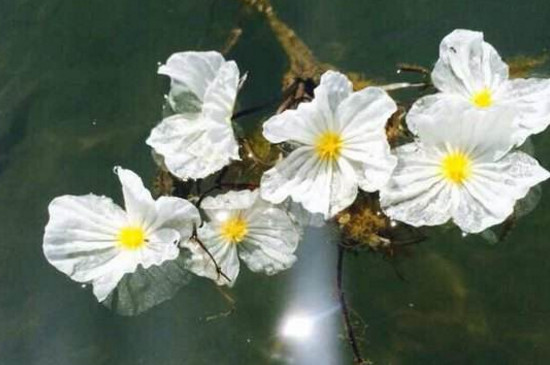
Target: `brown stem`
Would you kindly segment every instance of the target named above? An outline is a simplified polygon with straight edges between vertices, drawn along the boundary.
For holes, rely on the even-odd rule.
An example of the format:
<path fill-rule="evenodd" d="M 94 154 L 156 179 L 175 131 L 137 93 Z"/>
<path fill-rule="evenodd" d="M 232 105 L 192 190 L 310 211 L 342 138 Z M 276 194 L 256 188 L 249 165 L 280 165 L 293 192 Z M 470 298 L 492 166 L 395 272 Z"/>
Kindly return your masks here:
<path fill-rule="evenodd" d="M 211 321 L 216 320 L 223 317 L 227 317 L 236 311 L 236 300 L 227 293 L 223 288 L 224 287 L 217 286 L 216 287 L 218 291 L 229 305 L 230 307 L 228 310 L 212 315 L 207 316 L 205 320 L 207 322 Z"/>
<path fill-rule="evenodd" d="M 397 66 L 397 71 L 398 73 L 405 72 L 419 73 L 425 76 L 429 76 L 430 74 L 430 70 L 422 66 L 411 64 L 403 63 L 399 63 Z"/>
<path fill-rule="evenodd" d="M 192 239 L 199 244 L 199 245 L 205 252 L 212 261 L 215 267 L 215 269 L 218 275 L 218 280 L 220 275 L 221 276 L 225 279 L 230 282 L 232 281 L 222 270 L 213 256 L 210 252 L 205 246 L 203 242 L 199 239 L 197 235 L 196 228 L 194 228 L 194 233 L 193 231 Z"/>
<path fill-rule="evenodd" d="M 351 322 L 350 315 L 342 285 L 343 277 L 343 265 L 345 250 L 341 245 L 338 245 L 337 277 L 337 287 L 339 300 L 342 313 L 347 334 L 348 341 L 353 352 L 354 363 L 359 364 L 364 364 L 365 362 L 360 352 L 360 350 L 354 331 L 353 327 Z"/>

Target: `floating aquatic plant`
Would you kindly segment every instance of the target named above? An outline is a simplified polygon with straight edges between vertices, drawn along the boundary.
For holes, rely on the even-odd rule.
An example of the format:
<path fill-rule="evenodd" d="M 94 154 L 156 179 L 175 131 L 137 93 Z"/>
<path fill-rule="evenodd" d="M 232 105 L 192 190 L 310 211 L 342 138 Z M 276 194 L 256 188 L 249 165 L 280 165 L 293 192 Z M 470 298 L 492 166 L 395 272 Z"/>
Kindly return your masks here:
<path fill-rule="evenodd" d="M 432 72 L 415 65 L 401 65 L 399 70 L 416 72 L 423 78 L 415 84 L 401 82 L 377 85 L 355 73 L 343 74 L 332 66 L 318 62 L 297 35 L 278 18 L 267 0 L 242 0 L 246 5 L 264 15 L 290 59 L 290 67 L 283 79 L 283 91 L 274 115 L 264 122 L 262 130 L 245 131 L 238 125 L 240 118 L 263 108 L 234 110 L 239 89 L 246 86 L 235 61 L 229 61 L 219 52 L 175 52 L 157 72 L 172 79 L 166 102 L 166 117 L 152 130 L 147 142 L 160 169 L 154 183 L 156 201 L 135 173 L 121 168 L 114 169 L 121 181 L 126 211 L 108 198 L 94 195 L 57 197 L 49 204 L 50 219 L 45 229 L 43 248 L 47 261 L 79 283 L 92 284 L 96 299 L 122 315 L 136 315 L 170 298 L 194 273 L 230 287 L 237 281 L 241 260 L 254 272 L 272 275 L 291 268 L 298 257 L 294 254 L 306 226 L 332 223 L 339 231 L 337 290 L 347 334 L 356 363 L 365 363 L 342 288 L 344 253 L 372 251 L 393 255 L 401 245 L 419 242 L 427 237 L 422 227 L 453 223 L 465 233 L 486 233 L 488 228 L 510 221 L 531 189 L 550 175 L 533 157 L 519 149 L 530 135 L 544 131 L 550 122 L 550 81 L 545 79 L 509 79 L 508 67 L 479 31 L 456 30 L 442 40 L 439 59 Z M 418 98 L 411 104 L 392 100 L 391 91 L 405 88 L 439 92 Z M 540 63 L 521 60 L 516 75 L 525 76 L 527 69 Z M 223 50 L 227 52 L 238 40 L 239 31 L 235 29 Z"/>

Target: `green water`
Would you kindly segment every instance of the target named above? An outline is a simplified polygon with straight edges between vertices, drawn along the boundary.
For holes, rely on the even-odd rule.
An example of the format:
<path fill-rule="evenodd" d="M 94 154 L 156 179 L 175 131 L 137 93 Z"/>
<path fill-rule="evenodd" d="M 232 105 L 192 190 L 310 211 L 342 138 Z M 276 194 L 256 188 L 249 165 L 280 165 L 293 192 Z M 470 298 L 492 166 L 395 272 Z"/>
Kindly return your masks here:
<path fill-rule="evenodd" d="M 276 334 L 279 323 L 296 293 L 307 292 L 310 282 L 320 286 L 317 297 L 333 298 L 335 257 L 326 234 L 312 230 L 299 250 L 299 266 L 270 279 L 244 270 L 231 294 L 237 300 L 237 311 L 231 315 L 206 322 L 205 317 L 228 310 L 227 303 L 212 283 L 198 278 L 180 291 L 175 298 L 135 318 L 118 317 L 96 302 L 89 288 L 84 289 L 54 269 L 44 260 L 41 247 L 49 200 L 58 195 L 96 193 L 111 196 L 120 201 L 119 185 L 111 171 L 114 164 L 132 169 L 151 182 L 156 169 L 144 139 L 161 116 L 161 104 L 169 83 L 156 75 L 157 65 L 175 51 L 221 49 L 231 28 L 239 24 L 244 34 L 228 57 L 237 60 L 241 70 L 249 70 L 249 78 L 238 102 L 245 108 L 276 98 L 287 60 L 264 20 L 251 12 L 241 12 L 236 0 L 121 1 L 3 0 L 0 9 L 0 364 L 58 364 L 255 364 L 286 363 L 273 355 L 284 352 Z M 368 326 L 362 335 L 363 353 L 377 364 L 547 364 L 550 360 L 550 246 L 548 239 L 550 232 L 550 183 L 544 183 L 542 199 L 533 213 L 523 218 L 505 241 L 493 246 L 477 236 L 463 239 L 458 231 L 434 231 L 430 238 L 394 262 L 405 281 L 396 276 L 393 267 L 379 256 L 366 254 L 347 258 L 346 285 L 351 305 Z M 347 70 L 390 81 L 399 81 L 394 64 L 408 62 L 430 66 L 436 59 L 439 40 L 456 27 L 482 30 L 503 56 L 540 54 L 550 43 L 550 2 L 543 0 L 529 1 L 354 0 L 273 0 L 278 15 L 298 33 L 319 59 Z M 333 354 L 317 364 L 351 363 L 351 359 L 337 313 L 330 318 L 335 333 L 318 333 Z M 541 165 L 550 168 L 550 130 L 532 140 Z M 312 349 L 296 348 L 297 358 Z M 538 72 L 550 75 L 549 67 Z M 315 254 L 323 246 L 324 255 Z"/>

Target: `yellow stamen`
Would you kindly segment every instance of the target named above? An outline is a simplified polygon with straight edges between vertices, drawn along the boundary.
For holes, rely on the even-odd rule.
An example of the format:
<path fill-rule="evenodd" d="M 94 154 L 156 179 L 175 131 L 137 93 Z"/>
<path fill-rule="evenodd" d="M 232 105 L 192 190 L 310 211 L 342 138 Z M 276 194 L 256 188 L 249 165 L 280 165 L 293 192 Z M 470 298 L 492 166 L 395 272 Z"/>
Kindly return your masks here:
<path fill-rule="evenodd" d="M 239 243 L 244 239 L 248 232 L 248 225 L 245 219 L 238 217 L 232 217 L 223 222 L 220 229 L 220 233 L 223 238 L 228 241 L 232 243 Z"/>
<path fill-rule="evenodd" d="M 491 90 L 487 89 L 489 88 L 484 88 L 473 94 L 471 100 L 474 105 L 480 108 L 485 108 L 490 107 L 493 103 Z"/>
<path fill-rule="evenodd" d="M 461 184 L 465 182 L 471 175 L 472 170 L 471 166 L 471 162 L 470 157 L 460 151 L 448 153 L 441 161 L 441 172 L 442 176 L 451 182 L 457 184 Z"/>
<path fill-rule="evenodd" d="M 332 131 L 326 131 L 319 136 L 315 144 L 315 149 L 319 158 L 322 160 L 335 160 L 339 158 L 343 144 L 343 142 L 340 134 Z"/>
<path fill-rule="evenodd" d="M 140 227 L 133 227 L 125 227 L 120 230 L 118 236 L 119 245 L 123 248 L 129 250 L 135 250 L 140 248 L 144 245 L 146 240 L 145 238 L 145 234 L 144 230 Z"/>

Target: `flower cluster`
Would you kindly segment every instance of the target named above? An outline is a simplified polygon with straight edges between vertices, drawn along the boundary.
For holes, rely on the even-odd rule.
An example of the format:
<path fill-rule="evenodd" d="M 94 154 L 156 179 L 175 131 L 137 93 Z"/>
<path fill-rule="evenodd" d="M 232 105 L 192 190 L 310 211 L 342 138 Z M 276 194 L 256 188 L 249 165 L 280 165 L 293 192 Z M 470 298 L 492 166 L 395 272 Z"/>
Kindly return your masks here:
<path fill-rule="evenodd" d="M 387 139 L 386 124 L 399 107 L 382 87 L 368 87 L 354 92 L 352 82 L 343 74 L 335 71 L 324 72 L 310 100 L 271 117 L 263 125 L 263 137 L 272 144 L 284 146 L 277 162 L 264 171 L 257 189 L 231 190 L 216 196 L 202 196 L 198 199 L 163 196 L 155 200 L 135 173 L 119 167 L 114 168 L 122 185 L 125 211 L 108 198 L 94 195 L 57 197 L 49 205 L 50 219 L 45 230 L 43 249 L 48 262 L 77 282 L 92 283 L 98 301 L 106 301 L 126 275 L 131 275 L 140 267 L 146 270 L 180 258 L 185 270 L 213 280 L 219 285 L 233 286 L 237 278 L 241 260 L 253 271 L 271 275 L 291 267 L 296 260 L 295 253 L 301 234 L 299 218 L 289 207 L 295 202 L 309 213 L 330 220 L 353 204 L 359 194 L 379 193 L 377 204 L 388 218 L 416 227 L 440 225 L 452 220 L 463 232 L 477 233 L 502 222 L 512 214 L 516 202 L 527 194 L 529 189 L 550 176 L 534 158 L 518 149 L 530 135 L 543 131 L 550 122 L 550 81 L 543 79 L 508 79 L 508 68 L 491 45 L 483 41 L 483 33 L 457 29 L 444 38 L 440 46 L 440 55 L 430 77 L 439 92 L 418 99 L 406 114 L 406 125 L 414 137 L 408 142 L 392 149 Z M 240 143 L 232 123 L 237 94 L 244 82 L 234 61 L 226 61 L 220 53 L 212 52 L 176 52 L 157 72 L 172 79 L 167 101 L 170 114 L 152 130 L 146 143 L 151 147 L 159 165 L 180 182 L 209 178 L 240 158 Z M 375 230 L 386 221 L 369 212 L 379 222 L 367 233 L 352 227 L 347 234 L 353 237 L 377 237 Z M 362 221 L 346 214 L 346 222 Z"/>

